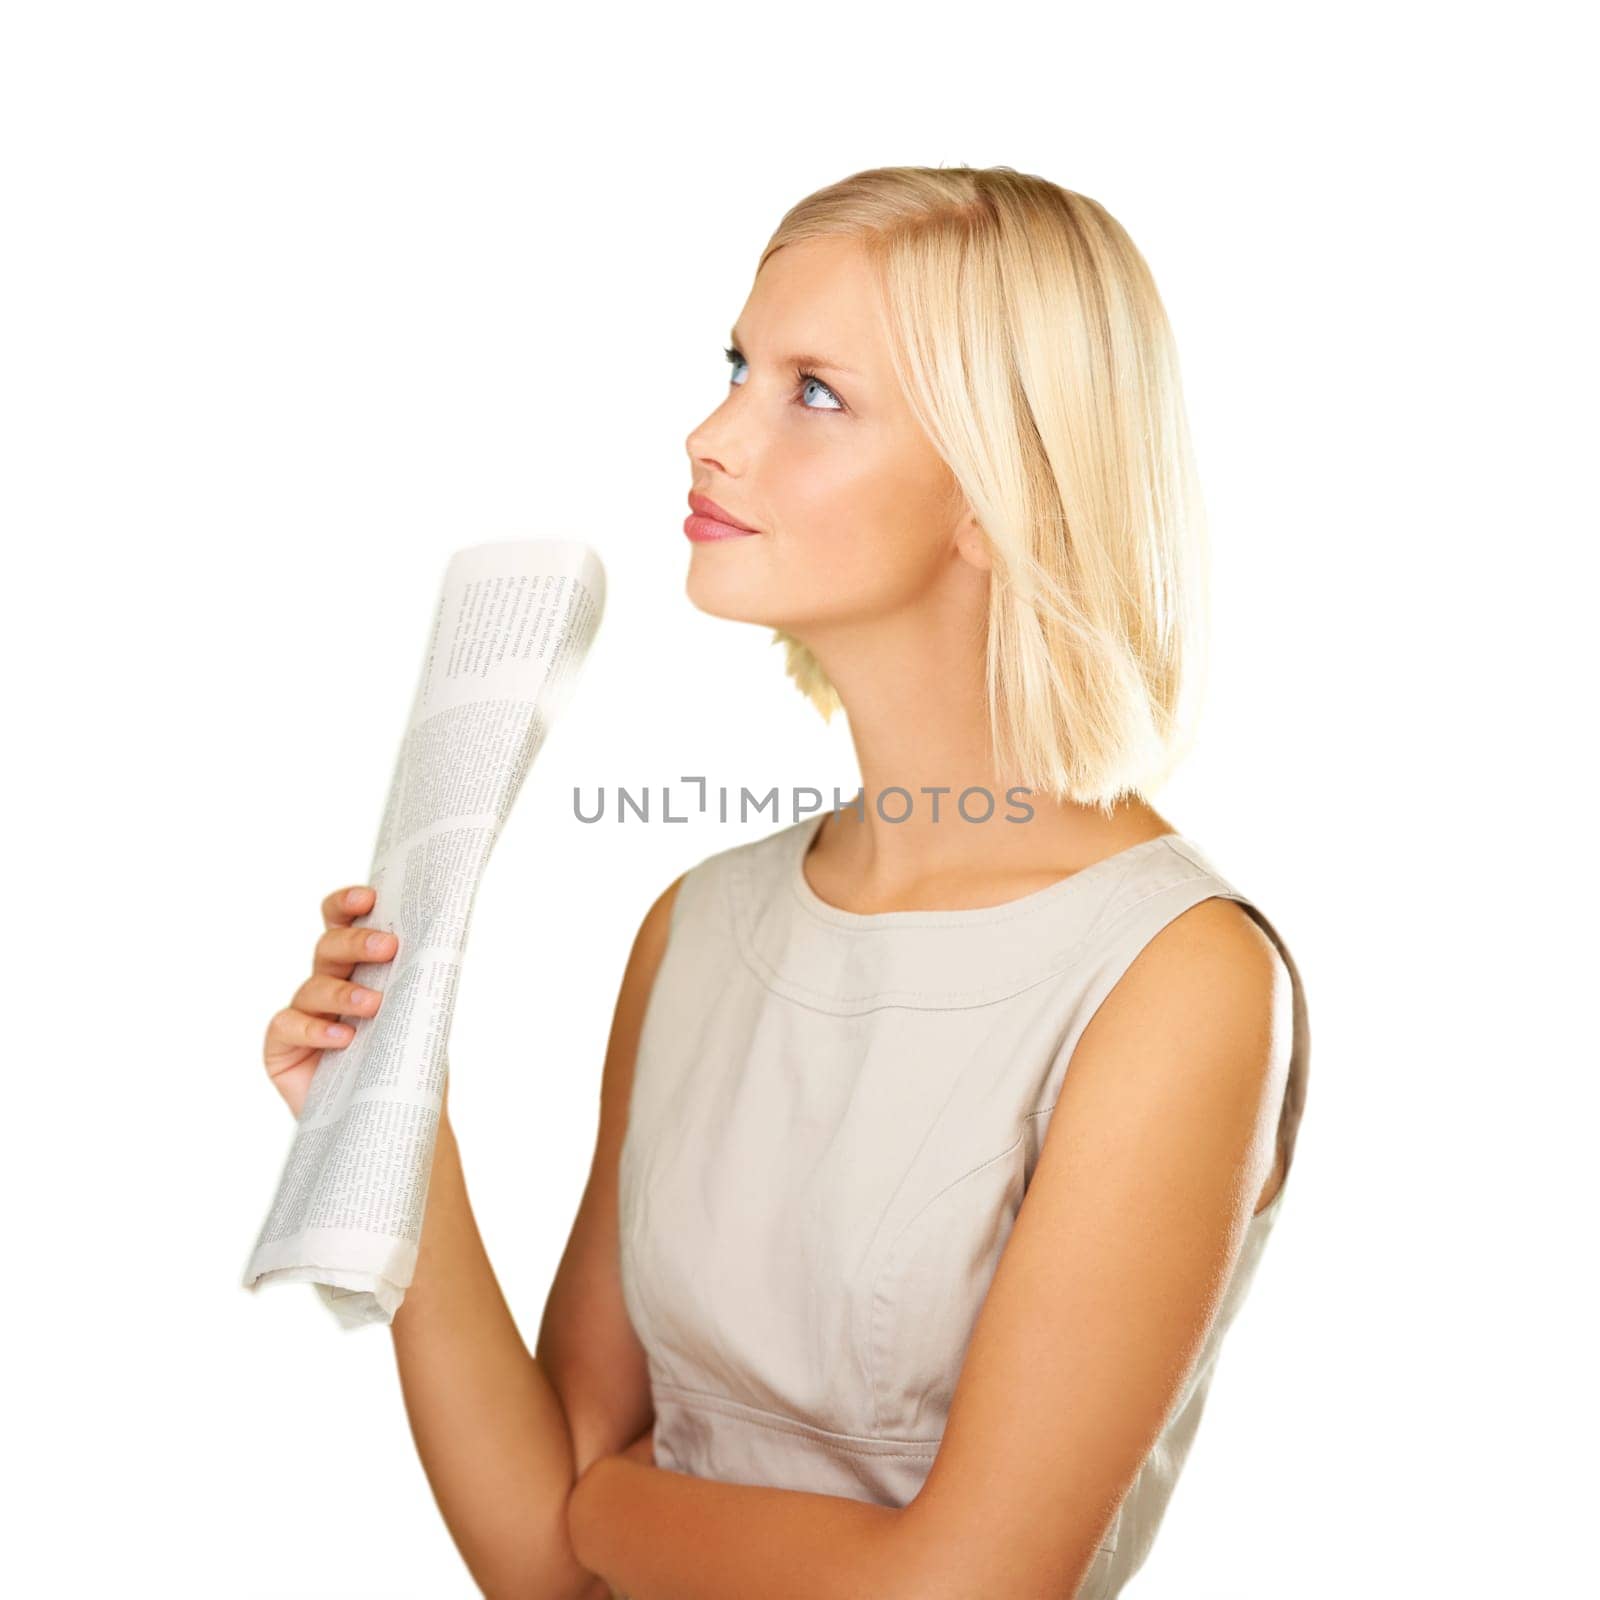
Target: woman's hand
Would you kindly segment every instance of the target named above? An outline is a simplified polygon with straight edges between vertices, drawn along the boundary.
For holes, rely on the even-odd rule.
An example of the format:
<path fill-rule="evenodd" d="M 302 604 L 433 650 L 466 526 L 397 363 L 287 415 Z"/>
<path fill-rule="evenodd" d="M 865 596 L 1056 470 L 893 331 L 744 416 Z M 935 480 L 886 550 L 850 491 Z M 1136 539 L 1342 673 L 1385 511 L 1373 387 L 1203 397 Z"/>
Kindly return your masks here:
<path fill-rule="evenodd" d="M 297 1119 L 301 1112 L 323 1050 L 342 1048 L 354 1037 L 354 1029 L 340 1018 L 374 1016 L 383 997 L 378 992 L 350 983 L 350 974 L 357 964 L 392 961 L 399 946 L 395 934 L 351 926 L 354 919 L 373 909 L 376 891 L 368 885 L 337 890 L 324 899 L 321 909 L 325 930 L 314 947 L 313 972 L 298 988 L 289 1005 L 275 1014 L 269 1023 L 264 1041 L 264 1062 L 267 1075 Z"/>

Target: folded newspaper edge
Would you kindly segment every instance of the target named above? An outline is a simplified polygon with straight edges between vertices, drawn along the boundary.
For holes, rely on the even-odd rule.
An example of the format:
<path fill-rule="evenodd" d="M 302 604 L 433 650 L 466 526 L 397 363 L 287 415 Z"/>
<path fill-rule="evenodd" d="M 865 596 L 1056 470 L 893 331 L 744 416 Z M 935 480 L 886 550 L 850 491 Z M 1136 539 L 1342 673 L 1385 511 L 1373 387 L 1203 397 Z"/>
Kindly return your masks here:
<path fill-rule="evenodd" d="M 489 856 L 548 729 L 566 707 L 604 611 L 605 573 L 595 550 L 580 541 L 532 540 L 482 544 L 455 552 L 447 565 L 434 612 L 429 642 L 385 805 L 369 881 L 377 889 L 376 904 L 355 923 L 397 933 L 399 947 L 392 962 L 357 965 L 350 979 L 385 996 L 374 1018 L 343 1018 L 356 1032 L 344 1049 L 324 1052 L 313 1077 L 271 1208 L 250 1257 L 243 1283 L 251 1291 L 272 1282 L 311 1282 L 344 1329 L 392 1321 L 413 1279 L 448 1067 L 448 1037 L 473 900 Z"/>

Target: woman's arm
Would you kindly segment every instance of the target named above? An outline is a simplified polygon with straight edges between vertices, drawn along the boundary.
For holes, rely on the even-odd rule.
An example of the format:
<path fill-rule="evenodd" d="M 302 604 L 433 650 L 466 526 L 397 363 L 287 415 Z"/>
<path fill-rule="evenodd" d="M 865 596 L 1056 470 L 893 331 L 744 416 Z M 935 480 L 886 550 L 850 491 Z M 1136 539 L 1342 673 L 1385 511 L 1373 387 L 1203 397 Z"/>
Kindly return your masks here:
<path fill-rule="evenodd" d="M 580 1478 L 569 1504 L 570 1535 L 579 1559 L 627 1600 L 746 1600 L 755 1593 L 763 1600 L 888 1600 L 917 1593 L 901 1547 L 904 1512 L 847 1498 L 706 1480 L 644 1464 L 631 1451 L 597 1459 Z"/>
<path fill-rule="evenodd" d="M 654 1420 L 621 1454 L 625 1458 L 651 1467 L 656 1466 L 653 1447 Z"/>
<path fill-rule="evenodd" d="M 966 1350 L 934 1466 L 907 1511 L 907 1544 L 928 1581 L 927 1600 L 979 1595 L 1076 1595 L 1143 1463 L 1158 1443 L 1209 1335 L 1274 1161 L 1294 1034 L 1291 977 L 1267 935 L 1237 903 L 1214 897 L 1181 913 L 1142 950 L 1092 1017 L 1073 1051 L 1034 1172 Z"/>
<path fill-rule="evenodd" d="M 584 1600 L 607 1593 L 572 1552 L 564 1514 L 575 1478 L 573 1443 L 561 1403 L 549 1379 L 525 1346 L 505 1301 L 471 1211 L 454 1133 L 447 1116 L 441 1120 L 414 1280 L 390 1327 L 411 1430 L 435 1499 L 471 1575 L 490 1600 Z"/>
<path fill-rule="evenodd" d="M 535 1354 L 529 1353 L 507 1308 L 472 1215 L 453 1129 L 442 1119 L 413 1284 L 391 1327 L 414 1438 L 441 1512 L 473 1577 L 492 1600 L 607 1600 L 608 1586 L 580 1564 L 569 1543 L 566 1506 L 577 1477 L 592 1461 L 632 1441 L 648 1452 L 653 1424 L 646 1356 L 630 1324 L 621 1289 L 618 1261 L 617 1178 L 642 1019 L 666 945 L 679 880 L 654 901 L 640 924 L 620 986 L 602 1076 L 595 1151 L 587 1184 L 548 1298 Z"/>

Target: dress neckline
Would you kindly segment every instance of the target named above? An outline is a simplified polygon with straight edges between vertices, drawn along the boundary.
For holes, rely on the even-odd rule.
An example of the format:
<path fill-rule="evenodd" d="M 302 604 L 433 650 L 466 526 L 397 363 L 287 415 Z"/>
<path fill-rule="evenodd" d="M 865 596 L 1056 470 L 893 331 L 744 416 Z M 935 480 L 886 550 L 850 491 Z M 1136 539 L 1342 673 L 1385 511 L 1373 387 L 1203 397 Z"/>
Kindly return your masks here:
<path fill-rule="evenodd" d="M 790 888 L 796 900 L 813 918 L 836 927 L 863 930 L 915 925 L 951 927 L 995 923 L 1041 909 L 1076 894 L 1085 883 L 1094 884 L 1139 856 L 1183 841 L 1180 832 L 1171 830 L 1118 850 L 1037 890 L 991 906 L 950 909 L 913 909 L 865 913 L 849 911 L 822 900 L 803 873 L 805 860 L 828 812 L 823 811 L 791 830 L 793 842 L 788 874 Z"/>

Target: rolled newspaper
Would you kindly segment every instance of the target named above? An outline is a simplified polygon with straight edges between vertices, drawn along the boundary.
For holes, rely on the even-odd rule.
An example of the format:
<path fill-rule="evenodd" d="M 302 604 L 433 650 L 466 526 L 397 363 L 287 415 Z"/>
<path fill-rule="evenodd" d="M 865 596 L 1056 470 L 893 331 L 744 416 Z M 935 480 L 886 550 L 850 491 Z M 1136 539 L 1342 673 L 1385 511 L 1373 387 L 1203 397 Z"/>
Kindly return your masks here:
<path fill-rule="evenodd" d="M 456 552 L 445 571 L 423 667 L 385 806 L 369 879 L 377 891 L 374 908 L 355 923 L 394 932 L 399 944 L 393 961 L 357 965 L 351 980 L 384 994 L 376 1016 L 342 1019 L 356 1029 L 348 1046 L 325 1052 L 315 1071 L 272 1206 L 249 1260 L 244 1287 L 287 1281 L 311 1282 L 345 1328 L 392 1321 L 413 1278 L 447 1072 L 447 1041 L 473 900 L 490 853 L 548 728 L 564 708 L 601 620 L 605 573 L 595 551 L 578 541 L 486 543 Z"/>

